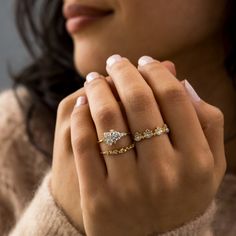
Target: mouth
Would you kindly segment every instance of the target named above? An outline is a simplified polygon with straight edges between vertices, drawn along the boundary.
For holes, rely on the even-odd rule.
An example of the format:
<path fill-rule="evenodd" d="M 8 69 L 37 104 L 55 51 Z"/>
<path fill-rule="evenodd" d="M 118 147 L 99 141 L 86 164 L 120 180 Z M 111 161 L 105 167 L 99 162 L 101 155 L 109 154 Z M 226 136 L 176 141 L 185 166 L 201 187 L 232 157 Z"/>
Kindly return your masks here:
<path fill-rule="evenodd" d="M 66 19 L 66 25 L 67 31 L 71 34 L 77 33 L 81 31 L 81 30 L 95 22 L 113 14 L 114 12 L 113 10 L 109 9 L 108 10 L 89 6 L 73 3 L 74 4 L 65 5 L 63 9 L 63 14 Z"/>

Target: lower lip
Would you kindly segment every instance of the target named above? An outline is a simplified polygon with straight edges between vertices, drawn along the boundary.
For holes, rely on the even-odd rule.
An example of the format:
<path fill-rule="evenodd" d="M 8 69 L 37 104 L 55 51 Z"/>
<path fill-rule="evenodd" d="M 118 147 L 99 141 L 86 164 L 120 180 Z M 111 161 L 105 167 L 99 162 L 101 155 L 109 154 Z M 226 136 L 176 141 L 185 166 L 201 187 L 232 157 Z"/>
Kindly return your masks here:
<path fill-rule="evenodd" d="M 94 22 L 99 20 L 109 15 L 108 13 L 108 15 L 100 16 L 80 16 L 72 18 L 67 20 L 66 27 L 68 32 L 71 34 L 77 33 L 83 29 L 87 26 Z"/>

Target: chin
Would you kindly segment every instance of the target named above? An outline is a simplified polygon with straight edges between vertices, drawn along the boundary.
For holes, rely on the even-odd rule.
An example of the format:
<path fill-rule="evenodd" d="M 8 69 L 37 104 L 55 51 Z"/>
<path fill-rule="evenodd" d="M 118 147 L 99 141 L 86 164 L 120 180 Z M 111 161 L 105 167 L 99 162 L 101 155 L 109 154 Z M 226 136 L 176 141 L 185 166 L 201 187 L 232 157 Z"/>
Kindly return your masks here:
<path fill-rule="evenodd" d="M 97 61 L 91 60 L 88 58 L 81 58 L 81 60 L 79 59 L 75 60 L 75 66 L 77 71 L 81 76 L 85 78 L 86 77 L 88 73 L 93 72 L 97 72 L 105 76 L 107 76 L 107 73 L 105 67 L 105 61 Z"/>
<path fill-rule="evenodd" d="M 87 45 L 88 44 L 84 44 L 79 46 L 76 45 L 74 53 L 74 61 L 76 69 L 81 76 L 86 77 L 87 74 L 94 71 L 99 73 L 105 76 L 107 76 L 106 67 L 106 61 L 108 57 L 114 54 L 116 54 L 119 52 L 100 47 L 100 48 L 96 47 L 92 47 L 91 44 Z"/>

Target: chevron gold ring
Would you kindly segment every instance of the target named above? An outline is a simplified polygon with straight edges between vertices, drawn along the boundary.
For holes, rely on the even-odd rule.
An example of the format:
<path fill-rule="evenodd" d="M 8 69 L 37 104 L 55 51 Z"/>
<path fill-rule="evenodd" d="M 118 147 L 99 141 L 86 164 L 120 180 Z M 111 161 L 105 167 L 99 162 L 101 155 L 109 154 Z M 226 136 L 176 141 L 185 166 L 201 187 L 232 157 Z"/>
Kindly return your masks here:
<path fill-rule="evenodd" d="M 135 147 L 135 143 L 130 144 L 129 146 L 118 148 L 120 149 L 107 150 L 100 153 L 103 155 L 109 155 L 107 156 L 112 155 L 116 155 L 123 154 L 129 151 Z"/>

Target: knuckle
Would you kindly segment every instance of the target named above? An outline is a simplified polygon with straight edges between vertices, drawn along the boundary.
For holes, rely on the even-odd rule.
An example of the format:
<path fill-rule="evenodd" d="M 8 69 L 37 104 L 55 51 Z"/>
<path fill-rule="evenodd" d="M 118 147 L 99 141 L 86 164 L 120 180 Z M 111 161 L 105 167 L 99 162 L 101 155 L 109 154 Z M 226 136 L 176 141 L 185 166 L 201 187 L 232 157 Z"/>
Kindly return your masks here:
<path fill-rule="evenodd" d="M 100 216 L 108 211 L 110 210 L 108 209 L 112 209 L 112 204 L 110 203 L 110 199 L 104 196 L 102 197 L 97 196 L 93 198 L 89 201 L 86 201 L 86 207 L 85 207 L 87 211 L 92 216 Z"/>
<path fill-rule="evenodd" d="M 150 95 L 150 93 L 142 88 L 136 88 L 126 92 L 125 97 L 127 104 L 129 108 L 130 109 L 135 112 L 141 112 L 145 111 L 150 110 L 151 105 L 153 104 L 153 100 Z"/>
<path fill-rule="evenodd" d="M 88 141 L 89 140 L 85 132 L 81 131 L 83 132 L 79 132 L 81 133 L 75 136 L 74 135 L 71 141 L 73 146 L 73 147 L 76 152 L 77 153 L 81 155 L 81 156 L 87 153 L 90 148 L 91 150 L 91 147 Z"/>
<path fill-rule="evenodd" d="M 225 125 L 224 124 L 224 115 L 222 111 L 217 107 L 214 107 L 213 118 L 214 122 L 221 126 Z"/>
<path fill-rule="evenodd" d="M 203 180 L 208 179 L 212 176 L 213 171 L 214 167 L 213 161 L 210 159 L 213 159 L 213 157 L 211 157 L 207 156 L 206 158 L 202 158 L 200 162 L 198 163 L 200 175 Z"/>
<path fill-rule="evenodd" d="M 69 104 L 71 103 L 71 98 L 69 96 L 60 101 L 59 105 L 58 106 L 57 112 L 57 116 L 62 117 L 66 116 L 64 115 L 67 114 Z"/>
<path fill-rule="evenodd" d="M 162 176 L 162 178 L 160 178 L 162 185 L 161 184 L 161 189 L 158 191 L 161 191 L 163 193 L 168 193 L 166 194 L 174 192 L 178 185 L 175 183 L 179 180 L 178 179 L 176 175 L 175 178 L 172 178 L 173 174 L 172 173 L 168 173 L 168 174 Z"/>
<path fill-rule="evenodd" d="M 209 104 L 205 103 L 203 103 L 203 109 L 207 115 L 204 119 L 203 125 L 203 129 L 205 130 L 216 129 L 221 129 L 223 133 L 224 123 L 224 115 L 222 111 L 219 108 Z"/>
<path fill-rule="evenodd" d="M 157 71 L 159 75 L 161 75 L 165 73 L 166 71 L 165 72 L 165 68 L 161 63 L 157 62 L 153 62 L 155 63 L 151 63 L 147 65 L 148 67 L 147 66 L 148 73 L 149 73 L 154 76 L 157 75 Z"/>
<path fill-rule="evenodd" d="M 168 165 L 163 165 L 161 169 L 160 167 L 159 170 L 158 174 L 155 174 L 154 172 L 154 177 L 152 177 L 151 185 L 151 192 L 154 196 L 165 195 L 169 195 L 169 193 L 173 193 L 176 189 L 178 185 L 178 176 L 176 170 L 173 168 L 168 167 Z"/>
<path fill-rule="evenodd" d="M 119 194 L 119 198 L 121 198 L 123 202 L 127 201 L 132 202 L 132 201 L 136 202 L 137 199 L 142 195 L 141 190 L 141 188 L 135 183 L 133 184 L 127 184 L 121 188 L 120 187 Z"/>
<path fill-rule="evenodd" d="M 108 104 L 104 105 L 98 106 L 97 110 L 95 111 L 95 115 L 98 122 L 104 124 L 108 124 L 110 123 L 114 124 L 115 120 L 116 120 L 117 114 L 116 109 L 112 106 L 113 105 Z"/>
<path fill-rule="evenodd" d="M 120 74 L 118 73 L 122 73 L 122 75 L 126 74 L 130 72 L 130 66 L 126 60 L 123 60 L 119 61 L 120 62 L 114 64 L 111 69 L 112 71 L 112 72 L 116 73 Z"/>
<path fill-rule="evenodd" d="M 211 153 L 205 154 L 207 153 L 200 155 L 198 155 L 197 160 L 195 164 L 195 167 L 191 170 L 190 175 L 191 176 L 190 178 L 193 182 L 201 184 L 205 184 L 213 177 L 214 167 L 213 157 Z"/>
<path fill-rule="evenodd" d="M 172 84 L 163 89 L 161 93 L 161 96 L 165 99 L 170 102 L 182 102 L 187 100 L 187 95 L 182 85 Z"/>
<path fill-rule="evenodd" d="M 72 125 L 77 125 L 81 123 L 85 118 L 87 114 L 87 112 L 89 108 L 89 107 L 85 105 L 85 106 L 78 108 L 80 109 L 75 108 L 77 109 L 73 109 L 73 110 L 70 114 L 70 118 L 69 116 Z"/>

